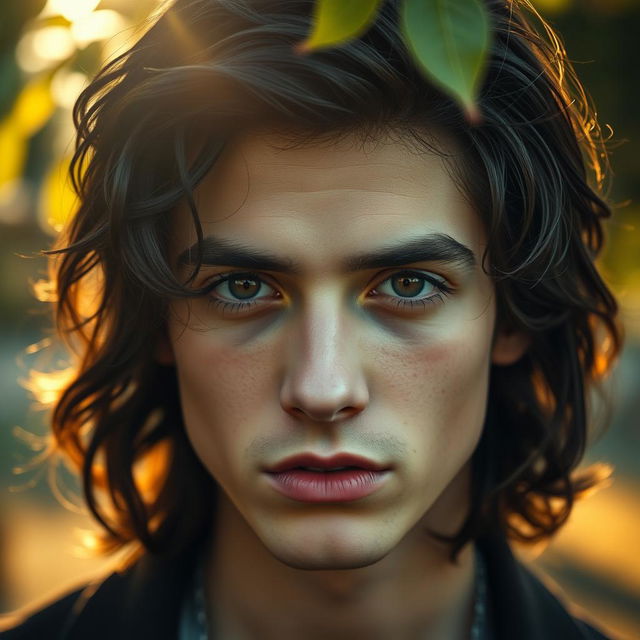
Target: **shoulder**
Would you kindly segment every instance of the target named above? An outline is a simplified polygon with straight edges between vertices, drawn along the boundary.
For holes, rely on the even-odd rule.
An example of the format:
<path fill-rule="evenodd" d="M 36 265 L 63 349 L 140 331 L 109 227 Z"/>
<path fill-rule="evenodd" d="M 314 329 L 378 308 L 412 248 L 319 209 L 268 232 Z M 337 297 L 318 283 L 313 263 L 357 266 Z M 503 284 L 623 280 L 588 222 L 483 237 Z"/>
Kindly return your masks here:
<path fill-rule="evenodd" d="M 575 607 L 559 593 L 555 592 L 538 576 L 514 556 L 508 543 L 502 537 L 478 539 L 478 547 L 482 552 L 486 562 L 489 591 L 496 634 L 497 638 L 518 638 L 522 640 L 546 640 L 550 638 L 561 638 L 565 640 L 612 640 L 604 632 L 595 625 L 582 619 L 570 611 Z"/>
<path fill-rule="evenodd" d="M 575 637 L 587 640 L 613 640 L 610 636 L 606 635 L 602 629 L 598 628 L 594 622 L 583 619 L 584 612 L 578 607 L 568 600 L 556 584 L 543 576 L 539 576 L 521 563 L 519 568 L 523 576 L 523 581 L 530 584 L 531 598 L 537 601 L 538 605 L 537 609 L 540 615 L 545 615 L 550 622 L 559 629 L 575 629 Z M 574 634 L 568 637 L 574 638 Z"/>
<path fill-rule="evenodd" d="M 156 640 L 175 640 L 185 587 L 192 570 L 191 554 L 180 556 L 155 556 L 147 554 L 125 570 L 115 572 L 73 590 L 44 605 L 37 606 L 0 619 L 0 640 L 26 640 L 46 638 L 52 640 L 112 640 L 137 640 L 142 637 L 152 637 Z"/>
<path fill-rule="evenodd" d="M 54 640 L 64 640 L 79 637 L 77 631 L 80 622 L 95 624 L 104 631 L 103 635 L 97 634 L 96 638 L 108 637 L 107 632 L 117 618 L 115 614 L 121 607 L 126 594 L 126 585 L 129 580 L 129 573 L 112 572 L 106 576 L 102 575 L 91 581 L 73 588 L 54 597 L 50 600 L 29 605 L 13 613 L 0 618 L 0 640 L 25 640 L 47 638 Z"/>
<path fill-rule="evenodd" d="M 73 610 L 85 588 L 83 585 L 43 605 L 37 605 L 22 609 L 14 613 L 0 616 L 0 636 L 3 640 L 34 639 L 48 637 L 57 637 L 62 634 L 66 621 L 70 619 Z"/>

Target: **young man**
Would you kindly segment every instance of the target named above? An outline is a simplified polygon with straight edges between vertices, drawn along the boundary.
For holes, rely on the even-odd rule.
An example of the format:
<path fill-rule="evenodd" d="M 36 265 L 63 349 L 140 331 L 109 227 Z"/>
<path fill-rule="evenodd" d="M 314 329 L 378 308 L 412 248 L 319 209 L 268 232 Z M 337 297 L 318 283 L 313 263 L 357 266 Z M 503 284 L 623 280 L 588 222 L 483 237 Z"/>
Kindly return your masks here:
<path fill-rule="evenodd" d="M 551 30 L 548 44 L 525 20 L 522 2 L 488 2 L 494 35 L 488 72 L 479 100 L 483 122 L 471 126 L 454 103 L 420 76 L 398 33 L 396 2 L 386 3 L 372 30 L 346 46 L 300 57 L 292 49 L 309 31 L 312 1 L 176 0 L 138 43 L 101 72 L 76 103 L 78 142 L 74 170 L 82 203 L 53 259 L 58 327 L 78 356 L 76 374 L 61 391 L 51 417 L 57 448 L 74 462 L 83 478 L 88 506 L 104 528 L 104 549 L 133 548 L 124 570 L 75 591 L 15 623 L 6 638 L 336 639 L 587 639 L 605 636 L 571 614 L 511 553 L 507 540 L 545 540 L 565 523 L 575 498 L 598 481 L 594 473 L 573 474 L 587 443 L 586 391 L 606 372 L 620 347 L 615 301 L 592 264 L 602 245 L 601 221 L 610 211 L 587 181 L 587 164 L 599 172 L 599 146 L 590 116 L 569 94 L 566 83 L 574 77 Z"/>

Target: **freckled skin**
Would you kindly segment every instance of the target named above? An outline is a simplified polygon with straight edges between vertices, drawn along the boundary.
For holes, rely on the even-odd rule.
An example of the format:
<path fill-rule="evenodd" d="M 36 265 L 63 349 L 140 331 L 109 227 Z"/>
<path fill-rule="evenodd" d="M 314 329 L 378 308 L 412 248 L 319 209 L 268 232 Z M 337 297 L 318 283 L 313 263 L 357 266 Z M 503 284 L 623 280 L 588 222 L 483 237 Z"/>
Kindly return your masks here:
<path fill-rule="evenodd" d="M 447 563 L 447 547 L 423 534 L 425 526 L 446 534 L 455 533 L 468 507 L 469 459 L 480 437 L 485 414 L 490 363 L 503 346 L 500 339 L 492 343 L 496 317 L 493 284 L 479 266 L 466 273 L 451 264 L 421 263 L 410 267 L 448 281 L 455 291 L 432 304 L 405 311 L 366 294 L 382 286 L 390 301 L 401 299 L 388 282 L 401 267 L 343 274 L 337 269 L 343 256 L 427 233 L 446 233 L 473 250 L 479 265 L 487 239 L 478 215 L 465 200 L 437 156 L 415 154 L 398 142 L 385 141 L 366 151 L 345 141 L 331 147 L 279 151 L 268 144 L 278 137 L 254 135 L 237 140 L 195 192 L 204 231 L 297 260 L 305 267 L 302 276 L 266 273 L 254 307 L 226 315 L 205 300 L 173 303 L 166 358 L 176 364 L 186 431 L 197 454 L 224 492 L 208 559 L 208 594 L 223 629 L 241 618 L 248 629 L 235 629 L 239 637 L 295 637 L 295 620 L 313 623 L 317 637 L 411 637 L 419 629 L 439 630 L 453 640 L 466 634 L 473 574 L 472 548 L 466 549 L 457 568 Z M 260 468 L 306 450 L 327 456 L 337 452 L 356 453 L 394 467 L 380 491 L 353 503 L 307 504 L 284 498 L 269 486 Z M 173 222 L 172 249 L 176 256 L 196 240 L 187 210 L 179 210 Z M 221 274 L 243 271 L 222 265 L 204 268 L 195 284 L 200 287 Z M 217 288 L 218 296 L 237 302 L 229 287 Z M 296 601 L 295 616 L 285 605 Z"/>

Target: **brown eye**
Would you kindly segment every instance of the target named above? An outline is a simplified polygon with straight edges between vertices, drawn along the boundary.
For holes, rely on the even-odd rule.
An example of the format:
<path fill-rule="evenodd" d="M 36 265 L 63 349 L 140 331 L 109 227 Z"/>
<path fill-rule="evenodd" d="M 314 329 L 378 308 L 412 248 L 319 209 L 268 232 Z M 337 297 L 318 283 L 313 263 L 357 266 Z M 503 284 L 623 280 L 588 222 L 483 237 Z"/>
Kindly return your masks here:
<path fill-rule="evenodd" d="M 394 292 L 401 296 L 412 297 L 421 293 L 425 287 L 425 284 L 428 284 L 424 277 L 420 276 L 404 274 L 405 275 L 393 276 L 390 280 Z"/>
<path fill-rule="evenodd" d="M 280 293 L 259 277 L 251 273 L 231 273 L 217 279 L 207 287 L 207 297 L 210 304 L 220 309 L 225 313 L 239 313 L 264 302 L 272 301 L 280 297 Z"/>
<path fill-rule="evenodd" d="M 228 279 L 228 287 L 231 294 L 239 300 L 251 298 L 259 292 L 262 282 L 257 278 L 246 276 L 237 276 Z"/>
<path fill-rule="evenodd" d="M 380 296 L 398 308 L 403 307 L 412 308 L 417 305 L 424 309 L 426 305 L 444 301 L 443 297 L 454 291 L 445 281 L 434 275 L 415 271 L 402 271 L 394 274 L 382 282 L 373 292 L 376 296 Z"/>

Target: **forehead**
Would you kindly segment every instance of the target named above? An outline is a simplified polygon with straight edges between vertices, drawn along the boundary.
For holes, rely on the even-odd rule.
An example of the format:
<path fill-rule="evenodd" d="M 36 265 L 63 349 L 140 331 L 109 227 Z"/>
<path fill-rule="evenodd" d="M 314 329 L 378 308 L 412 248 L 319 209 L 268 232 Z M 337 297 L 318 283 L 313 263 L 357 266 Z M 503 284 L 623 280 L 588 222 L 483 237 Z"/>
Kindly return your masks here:
<path fill-rule="evenodd" d="M 247 132 L 228 144 L 212 169 L 195 190 L 195 198 L 204 234 L 274 251 L 314 271 L 332 270 L 342 256 L 352 255 L 355 249 L 366 249 L 431 233 L 448 235 L 470 248 L 479 258 L 486 243 L 484 230 L 479 217 L 461 191 L 441 156 L 427 151 L 418 152 L 414 146 L 390 137 L 364 143 L 355 136 L 320 144 L 309 143 L 297 148 L 285 148 L 289 139 L 275 133 Z M 175 213 L 173 238 L 174 250 L 178 254 L 197 240 L 189 212 L 182 207 Z M 442 143 L 444 150 L 455 153 L 455 149 Z"/>

